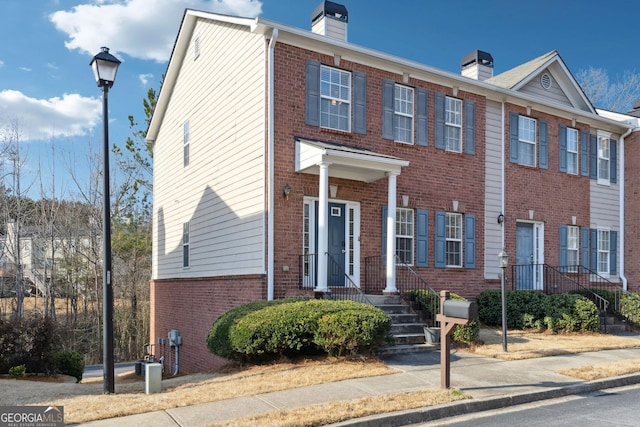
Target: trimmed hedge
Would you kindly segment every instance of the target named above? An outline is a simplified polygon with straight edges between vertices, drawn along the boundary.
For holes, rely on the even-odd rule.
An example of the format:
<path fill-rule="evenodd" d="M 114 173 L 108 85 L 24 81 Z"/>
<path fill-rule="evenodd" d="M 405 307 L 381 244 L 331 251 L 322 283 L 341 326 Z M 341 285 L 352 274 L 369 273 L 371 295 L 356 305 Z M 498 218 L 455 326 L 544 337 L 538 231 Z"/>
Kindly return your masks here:
<path fill-rule="evenodd" d="M 631 292 L 626 292 L 622 294 L 621 301 L 620 311 L 622 316 L 629 320 L 633 325 L 640 326 L 640 294 Z"/>
<path fill-rule="evenodd" d="M 542 330 L 546 328 L 555 332 L 597 331 L 599 323 L 599 317 L 598 310 L 595 304 L 587 298 L 577 294 L 567 294 L 547 295 L 537 291 L 523 291 L 506 291 L 507 315 L 507 327 L 519 329 L 534 328 Z M 483 323 L 490 326 L 498 326 L 502 324 L 501 313 L 501 290 L 485 290 L 475 299 L 479 306 L 479 320 Z"/>
<path fill-rule="evenodd" d="M 346 353 L 353 355 L 357 353 L 368 352 L 377 345 L 382 344 L 388 336 L 391 328 L 391 318 L 382 311 L 374 307 L 369 308 L 359 307 L 355 309 L 349 309 L 325 315 L 319 319 L 314 342 L 328 353 L 332 355 L 340 356 Z"/>

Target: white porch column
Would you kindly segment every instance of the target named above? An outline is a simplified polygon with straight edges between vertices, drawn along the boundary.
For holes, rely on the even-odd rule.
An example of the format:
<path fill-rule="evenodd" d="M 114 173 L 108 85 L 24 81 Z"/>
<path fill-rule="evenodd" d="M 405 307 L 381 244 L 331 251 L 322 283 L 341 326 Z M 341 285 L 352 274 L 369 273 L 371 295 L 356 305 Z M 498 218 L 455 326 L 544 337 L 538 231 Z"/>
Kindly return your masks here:
<path fill-rule="evenodd" d="M 388 172 L 388 200 L 387 204 L 388 208 L 387 212 L 387 222 L 386 261 L 386 287 L 383 292 L 386 293 L 397 293 L 398 291 L 396 287 L 396 260 L 395 262 L 396 247 L 396 180 L 398 173 L 394 172 Z"/>
<path fill-rule="evenodd" d="M 317 280 L 315 292 L 324 292 L 328 291 L 327 269 L 328 265 L 327 263 L 328 241 L 328 186 L 329 168 L 330 162 L 323 161 L 319 165 L 319 198 L 318 217 L 317 221 L 318 225 L 318 238 L 317 269 Z"/>

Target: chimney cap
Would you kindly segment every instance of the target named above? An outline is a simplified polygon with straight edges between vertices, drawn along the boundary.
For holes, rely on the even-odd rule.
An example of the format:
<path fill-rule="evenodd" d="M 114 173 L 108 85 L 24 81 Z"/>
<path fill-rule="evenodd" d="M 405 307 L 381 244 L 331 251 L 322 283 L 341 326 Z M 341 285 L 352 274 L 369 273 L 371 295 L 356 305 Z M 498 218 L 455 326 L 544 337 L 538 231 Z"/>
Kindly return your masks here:
<path fill-rule="evenodd" d="M 490 53 L 479 50 L 475 50 L 464 56 L 461 62 L 461 67 L 463 68 L 473 64 L 483 65 L 488 67 L 493 68 L 493 58 Z"/>
<path fill-rule="evenodd" d="M 341 21 L 348 22 L 348 12 L 345 6 L 331 1 L 322 1 L 316 8 L 313 12 L 311 19 L 312 24 L 318 20 L 321 16 L 327 16 Z"/>

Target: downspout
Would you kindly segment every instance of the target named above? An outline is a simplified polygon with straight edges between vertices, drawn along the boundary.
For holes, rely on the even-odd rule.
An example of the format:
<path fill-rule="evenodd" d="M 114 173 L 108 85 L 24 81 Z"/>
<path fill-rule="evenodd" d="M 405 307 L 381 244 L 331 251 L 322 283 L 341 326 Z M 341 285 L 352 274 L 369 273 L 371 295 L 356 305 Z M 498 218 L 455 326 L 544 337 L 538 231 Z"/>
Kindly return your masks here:
<path fill-rule="evenodd" d="M 630 128 L 621 136 L 619 141 L 620 153 L 619 163 L 621 166 L 619 176 L 620 174 L 619 185 L 620 189 L 619 206 L 619 213 L 620 235 L 619 239 L 620 249 L 620 277 L 622 281 L 624 290 L 627 291 L 628 283 L 625 274 L 625 212 L 624 214 L 625 206 L 625 153 L 624 140 L 634 129 Z"/>
<path fill-rule="evenodd" d="M 274 144 L 274 83 L 275 79 L 274 74 L 274 50 L 278 35 L 278 29 L 274 28 L 269 42 L 268 55 L 268 127 L 269 127 L 268 134 L 268 192 L 267 233 L 267 300 L 274 300 L 274 193 Z"/>

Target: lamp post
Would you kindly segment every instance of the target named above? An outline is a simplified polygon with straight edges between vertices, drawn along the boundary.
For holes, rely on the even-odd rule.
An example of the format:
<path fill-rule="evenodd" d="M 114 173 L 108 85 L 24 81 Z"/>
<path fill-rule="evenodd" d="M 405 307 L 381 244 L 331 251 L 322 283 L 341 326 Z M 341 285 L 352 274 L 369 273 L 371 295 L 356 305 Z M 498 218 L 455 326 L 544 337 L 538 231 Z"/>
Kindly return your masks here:
<path fill-rule="evenodd" d="M 113 291 L 111 269 L 111 232 L 110 215 L 109 160 L 108 115 L 108 92 L 114 82 L 120 61 L 114 56 L 110 54 L 108 48 L 102 47 L 100 52 L 94 56 L 90 64 L 92 68 L 98 87 L 102 88 L 103 94 L 103 388 L 103 393 L 108 394 L 115 393 L 114 380 L 113 315 Z"/>
<path fill-rule="evenodd" d="M 506 270 L 508 263 L 508 255 L 503 249 L 498 255 L 499 265 L 502 270 L 501 279 L 501 301 L 502 323 L 502 344 L 503 352 L 507 352 L 507 321 L 506 298 Z"/>

